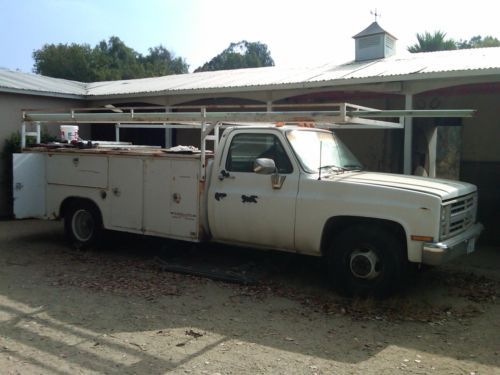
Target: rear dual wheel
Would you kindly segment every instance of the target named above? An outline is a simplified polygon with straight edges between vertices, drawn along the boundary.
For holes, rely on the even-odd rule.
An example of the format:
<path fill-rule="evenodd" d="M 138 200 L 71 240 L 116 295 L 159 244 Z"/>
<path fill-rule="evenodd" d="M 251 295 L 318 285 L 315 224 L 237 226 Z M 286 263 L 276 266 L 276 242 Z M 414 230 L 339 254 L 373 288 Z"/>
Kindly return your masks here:
<path fill-rule="evenodd" d="M 100 212 L 96 206 L 90 202 L 81 200 L 73 203 L 65 214 L 64 221 L 66 235 L 72 245 L 78 248 L 87 248 L 95 244 L 102 234 L 102 220 Z"/>

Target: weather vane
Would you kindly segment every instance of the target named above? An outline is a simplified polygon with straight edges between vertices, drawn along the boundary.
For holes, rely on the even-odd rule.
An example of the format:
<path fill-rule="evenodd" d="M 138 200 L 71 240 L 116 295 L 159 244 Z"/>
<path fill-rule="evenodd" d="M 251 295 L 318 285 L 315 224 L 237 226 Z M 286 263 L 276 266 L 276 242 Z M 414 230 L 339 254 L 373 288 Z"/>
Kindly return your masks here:
<path fill-rule="evenodd" d="M 372 15 L 375 17 L 375 22 L 377 21 L 377 17 L 381 17 L 381 13 L 378 13 L 376 7 L 375 10 L 371 10 L 370 13 Z"/>

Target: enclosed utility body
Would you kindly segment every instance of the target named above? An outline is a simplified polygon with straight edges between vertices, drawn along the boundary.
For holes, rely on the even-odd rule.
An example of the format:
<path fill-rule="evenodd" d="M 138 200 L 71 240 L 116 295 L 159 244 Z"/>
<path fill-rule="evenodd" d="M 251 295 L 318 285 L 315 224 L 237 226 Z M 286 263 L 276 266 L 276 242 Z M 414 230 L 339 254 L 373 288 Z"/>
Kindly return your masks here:
<path fill-rule="evenodd" d="M 199 164 L 200 154 L 174 155 L 158 151 L 139 151 L 79 150 L 65 149 L 58 151 L 40 149 L 14 155 L 15 180 L 14 185 L 14 210 L 17 218 L 35 217 L 46 218 L 55 218 L 63 216 L 76 199 L 86 199 L 95 204 L 101 215 L 103 226 L 107 229 L 152 235 L 194 241 L 199 241 L 203 234 L 200 228 L 200 218 L 204 215 L 200 210 L 201 191 L 199 181 Z M 21 174 L 21 169 L 29 173 Z M 28 165 L 32 172 L 28 172 Z"/>

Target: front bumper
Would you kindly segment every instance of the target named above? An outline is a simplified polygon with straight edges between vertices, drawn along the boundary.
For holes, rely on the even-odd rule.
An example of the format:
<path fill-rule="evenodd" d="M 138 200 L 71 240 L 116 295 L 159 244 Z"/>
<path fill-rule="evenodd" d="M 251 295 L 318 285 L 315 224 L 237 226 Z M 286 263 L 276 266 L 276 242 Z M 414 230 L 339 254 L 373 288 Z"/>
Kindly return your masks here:
<path fill-rule="evenodd" d="M 447 239 L 446 241 L 434 243 L 423 243 L 422 262 L 423 264 L 432 265 L 439 265 L 444 263 L 459 256 L 473 252 L 475 249 L 475 243 L 483 229 L 483 224 L 477 223 L 458 236 Z"/>

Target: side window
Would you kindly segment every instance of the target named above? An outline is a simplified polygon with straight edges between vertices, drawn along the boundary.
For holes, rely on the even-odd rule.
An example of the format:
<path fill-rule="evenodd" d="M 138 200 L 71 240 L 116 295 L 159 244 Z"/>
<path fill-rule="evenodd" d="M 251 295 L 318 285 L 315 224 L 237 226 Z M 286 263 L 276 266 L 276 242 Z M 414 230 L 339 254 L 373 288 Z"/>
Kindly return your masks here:
<path fill-rule="evenodd" d="M 228 153 L 226 161 L 226 170 L 236 172 L 253 172 L 253 165 L 256 158 L 269 158 L 274 160 L 279 172 L 284 174 L 293 172 L 293 168 L 289 159 L 280 141 L 275 135 L 269 134 L 239 134 L 233 137 Z"/>

